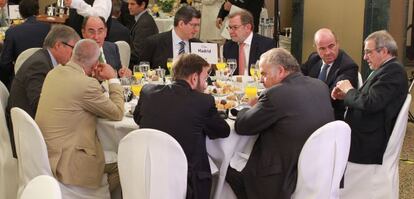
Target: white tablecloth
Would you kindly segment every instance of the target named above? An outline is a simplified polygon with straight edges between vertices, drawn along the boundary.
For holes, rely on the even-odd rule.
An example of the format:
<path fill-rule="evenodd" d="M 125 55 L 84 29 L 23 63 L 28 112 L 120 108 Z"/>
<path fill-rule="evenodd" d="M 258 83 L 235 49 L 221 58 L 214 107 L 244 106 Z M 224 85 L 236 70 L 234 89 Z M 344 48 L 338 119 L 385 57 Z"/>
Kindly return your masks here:
<path fill-rule="evenodd" d="M 230 161 L 235 154 L 242 153 L 249 154 L 253 146 L 257 136 L 241 136 L 235 133 L 234 128 L 234 121 L 230 120 L 226 120 L 232 129 L 228 138 L 215 139 L 215 140 L 206 139 L 207 152 L 219 169 L 219 173 L 217 176 L 213 176 L 217 182 L 214 188 L 213 186 L 214 193 L 210 194 L 216 199 L 229 199 L 233 196 L 232 192 L 227 184 L 225 184 L 225 177 Z M 120 140 L 131 131 L 139 128 L 138 126 L 131 117 L 125 117 L 120 121 L 111 121 L 104 119 L 98 119 L 97 126 L 97 133 L 104 150 L 117 153 Z"/>
<path fill-rule="evenodd" d="M 173 17 L 162 18 L 156 17 L 154 19 L 159 31 L 159 33 L 165 32 L 171 30 L 173 27 Z"/>

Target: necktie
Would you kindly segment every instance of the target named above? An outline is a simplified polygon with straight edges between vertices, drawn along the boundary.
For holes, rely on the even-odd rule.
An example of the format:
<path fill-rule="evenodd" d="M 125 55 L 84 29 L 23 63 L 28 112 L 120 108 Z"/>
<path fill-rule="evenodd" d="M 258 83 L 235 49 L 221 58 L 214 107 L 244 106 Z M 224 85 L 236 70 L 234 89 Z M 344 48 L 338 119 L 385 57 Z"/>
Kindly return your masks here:
<path fill-rule="evenodd" d="M 324 64 L 322 67 L 322 69 L 320 73 L 319 74 L 318 79 L 319 79 L 325 82 L 326 80 L 327 74 L 327 70 L 329 67 L 329 65 L 328 64 Z"/>
<path fill-rule="evenodd" d="M 5 27 L 3 26 L 7 26 L 6 15 L 5 10 L 6 9 L 2 8 L 0 10 L 0 19 L 1 17 L 0 22 L 0 26 Z"/>
<path fill-rule="evenodd" d="M 179 55 L 186 53 L 185 52 L 185 42 L 184 41 L 180 41 L 179 43 L 180 47 L 178 54 Z"/>
<path fill-rule="evenodd" d="M 102 63 L 107 63 L 103 50 L 103 48 L 100 49 L 101 53 L 100 51 L 99 62 Z"/>
<path fill-rule="evenodd" d="M 245 65 L 246 67 L 245 62 L 245 55 L 244 48 L 245 44 L 244 43 L 240 43 L 239 46 L 239 59 L 238 57 L 239 64 L 238 62 L 239 66 L 239 75 L 244 75 Z"/>

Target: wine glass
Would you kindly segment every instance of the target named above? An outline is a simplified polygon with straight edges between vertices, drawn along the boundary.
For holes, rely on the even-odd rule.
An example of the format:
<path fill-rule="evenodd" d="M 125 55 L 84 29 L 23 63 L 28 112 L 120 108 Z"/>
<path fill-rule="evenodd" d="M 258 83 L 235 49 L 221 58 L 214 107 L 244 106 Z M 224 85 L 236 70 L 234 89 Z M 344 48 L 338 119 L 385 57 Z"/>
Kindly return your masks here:
<path fill-rule="evenodd" d="M 128 102 L 128 99 L 131 92 L 131 78 L 127 77 L 122 77 L 124 78 L 120 78 L 120 81 L 121 85 L 123 88 L 124 89 L 123 92 L 125 102 Z"/>
<path fill-rule="evenodd" d="M 138 80 L 137 79 L 133 80 L 130 87 L 132 92 L 134 96 L 134 97 L 138 98 L 140 94 L 142 87 L 143 87 L 142 80 Z"/>
<path fill-rule="evenodd" d="M 140 70 L 139 65 L 134 65 L 133 68 L 133 75 L 135 78 L 135 79 L 140 81 L 143 77 L 144 75 Z"/>
<path fill-rule="evenodd" d="M 237 68 L 237 63 L 236 59 L 229 59 L 228 58 L 227 63 L 229 70 L 228 76 L 230 77 L 233 76 L 234 73 Z"/>
<path fill-rule="evenodd" d="M 165 69 L 159 68 L 155 70 L 156 74 L 161 80 L 164 85 L 165 83 Z"/>
<path fill-rule="evenodd" d="M 150 65 L 149 62 L 145 61 L 141 61 L 139 64 L 138 68 L 139 72 L 143 73 L 144 77 L 145 80 L 148 76 L 148 74 L 147 74 L 150 69 Z"/>
<path fill-rule="evenodd" d="M 226 60 L 225 62 L 225 58 L 219 58 L 217 64 L 216 63 L 217 71 L 218 72 L 216 75 L 217 77 L 217 74 L 218 74 L 219 79 L 223 79 L 225 70 L 227 65 Z"/>

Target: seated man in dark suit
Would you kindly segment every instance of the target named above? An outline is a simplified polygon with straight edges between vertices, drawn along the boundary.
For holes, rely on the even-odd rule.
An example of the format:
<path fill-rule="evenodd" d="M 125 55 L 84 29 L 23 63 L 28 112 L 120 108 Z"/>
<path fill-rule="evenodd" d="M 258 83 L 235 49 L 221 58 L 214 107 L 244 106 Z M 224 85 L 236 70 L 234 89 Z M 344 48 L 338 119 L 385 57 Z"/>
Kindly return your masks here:
<path fill-rule="evenodd" d="M 9 29 L 6 32 L 4 43 L 0 59 L 0 79 L 9 89 L 11 85 L 11 82 L 14 76 L 14 62 L 17 58 L 20 53 L 29 48 L 42 47 L 43 41 L 50 29 L 50 25 L 45 23 L 37 22 L 36 17 L 39 13 L 39 5 L 37 0 L 22 0 L 19 5 L 19 11 L 21 16 L 25 19 L 25 22 Z"/>
<path fill-rule="evenodd" d="M 82 34 L 83 38 L 95 40 L 99 46 L 101 50 L 101 57 L 103 61 L 113 67 L 118 73 L 119 77 L 130 76 L 132 75 L 131 69 L 130 71 L 127 66 L 122 66 L 120 58 L 119 50 L 117 45 L 111 42 L 105 41 L 104 40 L 107 34 L 107 29 L 105 21 L 102 17 L 95 17 L 91 16 L 89 17 L 85 17 L 82 26 Z"/>
<path fill-rule="evenodd" d="M 168 58 L 177 58 L 181 53 L 190 53 L 190 42 L 202 42 L 199 40 L 194 38 L 199 31 L 200 27 L 200 23 L 201 13 L 193 7 L 189 6 L 182 6 L 176 13 L 174 19 L 174 28 L 170 31 L 165 32 L 154 35 L 147 38 L 138 50 L 139 57 L 138 64 L 140 60 L 141 61 L 149 61 L 151 68 L 158 68 L 159 66 L 165 69 L 167 73 L 169 73 L 166 65 Z"/>
<path fill-rule="evenodd" d="M 61 25 L 54 25 L 53 27 L 46 37 L 44 43 L 43 48 L 37 51 L 24 62 L 16 74 L 12 83 L 6 111 L 6 116 L 10 132 L 10 138 L 14 154 L 15 156 L 14 143 L 14 138 L 12 130 L 10 114 L 10 109 L 14 107 L 18 107 L 24 110 L 34 119 L 36 112 L 39 99 L 43 83 L 47 73 L 59 64 L 66 64 L 69 60 L 72 54 L 72 49 L 76 42 L 80 39 L 75 30 L 67 26 Z"/>
<path fill-rule="evenodd" d="M 178 58 L 173 69 L 173 78 L 174 82 L 170 85 L 162 85 L 146 84 L 142 89 L 138 103 L 134 113 L 134 121 L 142 128 L 154 128 L 166 132 L 176 139 L 183 149 L 186 155 L 188 162 L 187 198 L 202 199 L 209 199 L 211 186 L 211 173 L 206 150 L 206 135 L 211 139 L 227 137 L 229 135 L 230 129 L 225 120 L 220 117 L 217 111 L 214 98 L 210 95 L 203 93 L 207 86 L 206 81 L 208 75 L 209 65 L 204 59 L 197 55 L 193 54 L 185 54 Z"/>
<path fill-rule="evenodd" d="M 348 109 L 344 120 L 350 125 L 352 131 L 349 161 L 353 163 L 364 164 L 382 164 L 383 156 L 393 129 L 395 121 L 408 93 L 407 76 L 406 72 L 403 67 L 397 60 L 397 45 L 395 41 L 389 33 L 383 30 L 372 33 L 365 39 L 364 54 L 364 59 L 367 61 L 372 72 L 360 89 L 356 89 L 348 80 L 339 81 L 332 92 L 333 99 L 343 99 L 345 105 Z"/>
<path fill-rule="evenodd" d="M 158 29 L 153 17 L 148 13 L 147 8 L 149 0 L 128 0 L 128 6 L 130 14 L 134 16 L 135 22 L 131 30 L 131 64 L 138 64 L 138 50 L 141 45 L 146 38 L 152 35 L 158 34 Z"/>
<path fill-rule="evenodd" d="M 130 44 L 130 30 L 122 24 L 120 22 L 118 19 L 120 17 L 121 11 L 121 0 L 112 0 L 113 4 L 112 5 L 112 13 L 111 17 L 112 17 L 111 23 L 111 27 L 112 27 L 109 31 L 106 40 L 112 42 L 120 41 L 124 41 Z"/>
<path fill-rule="evenodd" d="M 297 178 L 297 163 L 300 152 L 307 138 L 318 128 L 334 120 L 333 110 L 330 104 L 330 98 L 327 86 L 321 81 L 301 75 L 299 64 L 294 57 L 286 50 L 279 48 L 275 48 L 263 54 L 260 59 L 260 69 L 263 83 L 266 88 L 260 95 L 258 99 L 248 101 L 252 108 L 243 109 L 238 113 L 235 125 L 236 132 L 241 135 L 260 135 L 254 145 L 250 156 L 244 169 L 239 172 L 230 167 L 227 174 L 226 179 L 239 198 L 277 199 L 290 199 L 295 189 Z"/>
<path fill-rule="evenodd" d="M 339 44 L 333 32 L 328 29 L 324 28 L 317 31 L 314 36 L 314 43 L 316 51 L 311 54 L 306 62 L 301 67 L 302 72 L 304 75 L 319 79 L 327 84 L 331 92 L 338 81 L 348 79 L 354 87 L 357 87 L 358 77 L 358 66 L 352 59 L 352 58 L 339 48 Z M 344 118 L 345 107 L 342 100 L 337 100 L 331 99 L 331 102 L 334 109 L 336 120 L 343 120 Z"/>
<path fill-rule="evenodd" d="M 251 64 L 255 64 L 261 55 L 265 52 L 275 47 L 276 47 L 275 41 L 269 38 L 260 35 L 253 32 L 254 25 L 253 20 L 253 16 L 247 11 L 240 11 L 229 15 L 229 25 L 228 27 L 231 39 L 225 42 L 223 49 L 223 54 L 224 58 L 229 59 L 236 59 L 238 68 L 233 74 L 246 75 L 250 74 L 250 68 Z"/>

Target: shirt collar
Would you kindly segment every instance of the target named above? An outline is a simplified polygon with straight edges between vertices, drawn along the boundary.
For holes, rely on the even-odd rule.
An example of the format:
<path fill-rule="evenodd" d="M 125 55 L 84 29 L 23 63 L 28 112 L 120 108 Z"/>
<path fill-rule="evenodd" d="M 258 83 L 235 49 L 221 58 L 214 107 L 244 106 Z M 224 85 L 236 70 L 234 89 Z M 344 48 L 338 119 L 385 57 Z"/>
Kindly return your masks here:
<path fill-rule="evenodd" d="M 248 46 L 250 46 L 252 41 L 253 33 L 252 31 L 246 39 L 245 39 L 243 43 Z"/>
<path fill-rule="evenodd" d="M 53 55 L 49 49 L 47 49 L 49 56 L 50 56 L 53 67 L 56 67 L 58 64 L 56 60 Z"/>
<path fill-rule="evenodd" d="M 175 45 L 179 45 L 179 42 L 183 41 L 187 44 L 185 45 L 188 45 L 188 40 L 183 40 L 179 37 L 175 31 L 174 27 L 172 30 L 172 34 L 173 44 Z"/>

